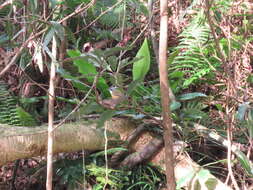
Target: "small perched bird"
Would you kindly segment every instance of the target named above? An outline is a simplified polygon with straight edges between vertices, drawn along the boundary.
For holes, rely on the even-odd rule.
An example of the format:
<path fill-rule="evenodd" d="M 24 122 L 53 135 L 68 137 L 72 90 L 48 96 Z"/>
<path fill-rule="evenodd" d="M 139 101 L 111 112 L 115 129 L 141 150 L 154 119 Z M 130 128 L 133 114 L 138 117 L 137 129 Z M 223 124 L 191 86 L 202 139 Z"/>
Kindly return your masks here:
<path fill-rule="evenodd" d="M 121 89 L 116 87 L 112 87 L 109 89 L 111 94 L 111 98 L 103 100 L 102 100 L 101 104 L 106 107 L 110 109 L 115 109 L 116 106 L 120 103 L 126 99 L 126 97 Z"/>

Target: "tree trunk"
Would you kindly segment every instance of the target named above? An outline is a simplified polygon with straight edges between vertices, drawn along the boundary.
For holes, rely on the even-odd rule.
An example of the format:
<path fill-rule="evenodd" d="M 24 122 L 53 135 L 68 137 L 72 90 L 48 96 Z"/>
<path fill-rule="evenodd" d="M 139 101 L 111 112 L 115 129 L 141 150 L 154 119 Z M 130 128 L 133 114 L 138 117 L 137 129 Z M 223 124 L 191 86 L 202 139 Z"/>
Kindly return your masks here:
<path fill-rule="evenodd" d="M 17 159 L 28 158 L 38 156 L 45 156 L 47 151 L 47 125 L 36 127 L 16 127 L 0 124 L 0 166 Z M 83 150 L 89 150 L 93 151 L 100 150 L 104 150 L 105 141 L 102 129 L 96 129 L 96 123 L 87 122 L 79 122 L 62 125 L 54 131 L 54 145 L 53 150 L 54 154 L 62 152 L 73 152 Z M 198 179 L 198 172 L 203 168 L 191 160 L 191 159 L 188 155 L 183 153 L 181 143 L 174 143 L 175 157 L 175 175 L 177 181 L 185 178 L 182 186 L 189 190 L 193 190 L 196 184 L 200 185 L 201 189 L 210 190 L 232 190 L 225 185 L 211 174 L 207 174 L 203 179 Z M 136 125 L 127 119 L 120 119 L 112 119 L 106 122 L 108 130 L 108 137 L 109 141 L 118 139 L 124 140 L 136 129 Z M 137 142 L 133 143 L 130 147 L 132 151 L 141 151 L 148 143 L 152 142 L 153 137 L 149 132 L 145 132 L 139 137 Z M 155 164 L 161 166 L 162 169 L 165 169 L 164 157 L 165 155 L 164 148 L 161 148 L 158 154 L 153 157 L 151 161 Z M 188 177 L 192 174 L 192 178 Z M 110 142 L 111 146 L 113 146 Z"/>

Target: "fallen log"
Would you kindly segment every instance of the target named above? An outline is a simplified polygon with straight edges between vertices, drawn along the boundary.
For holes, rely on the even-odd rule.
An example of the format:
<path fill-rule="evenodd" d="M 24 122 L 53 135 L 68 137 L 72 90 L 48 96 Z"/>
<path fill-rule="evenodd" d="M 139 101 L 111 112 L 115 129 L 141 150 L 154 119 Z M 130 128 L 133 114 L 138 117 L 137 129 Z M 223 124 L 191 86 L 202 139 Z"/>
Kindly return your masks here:
<path fill-rule="evenodd" d="M 9 162 L 19 159 L 46 155 L 47 149 L 47 126 L 31 127 L 16 127 L 5 125 L 0 125 L 0 165 L 3 165 Z M 96 128 L 96 123 L 92 122 L 79 122 L 77 123 L 71 123 L 62 125 L 54 131 L 54 145 L 53 149 L 55 154 L 62 152 L 73 152 L 83 150 L 88 150 L 95 151 L 104 149 L 105 140 L 104 135 L 102 130 Z M 217 190 L 221 189 L 226 190 L 230 190 L 230 188 L 222 183 L 222 182 L 206 171 L 206 176 L 202 179 L 198 173 L 205 171 L 202 167 L 198 165 L 182 150 L 183 146 L 182 145 L 180 150 L 178 143 L 175 143 L 174 147 L 176 162 L 175 169 L 176 181 L 183 181 L 180 186 L 188 190 L 198 189 L 205 190 Z M 112 119 L 104 123 L 109 131 L 108 136 L 109 142 L 113 142 L 116 140 L 126 140 L 129 135 L 136 129 L 136 125 L 127 119 Z M 148 132 L 144 132 L 138 139 L 138 140 L 129 147 L 133 153 L 135 150 L 141 154 L 146 151 L 145 148 L 149 148 L 148 143 L 153 142 L 160 142 L 160 140 L 157 141 L 153 135 Z M 164 150 L 162 147 L 158 154 L 152 157 L 151 161 L 164 169 Z"/>

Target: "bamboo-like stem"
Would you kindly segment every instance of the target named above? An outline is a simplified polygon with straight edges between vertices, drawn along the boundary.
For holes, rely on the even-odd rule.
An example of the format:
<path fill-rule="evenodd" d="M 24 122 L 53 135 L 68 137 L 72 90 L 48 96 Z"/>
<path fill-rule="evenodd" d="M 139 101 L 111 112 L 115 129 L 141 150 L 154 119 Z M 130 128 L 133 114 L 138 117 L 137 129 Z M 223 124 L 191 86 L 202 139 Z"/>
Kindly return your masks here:
<path fill-rule="evenodd" d="M 48 116 L 48 141 L 47 160 L 47 174 L 46 189 L 48 190 L 52 190 L 52 186 L 53 168 L 53 132 L 54 112 L 55 92 L 55 87 L 56 70 L 55 65 L 57 53 L 57 44 L 55 36 L 53 37 L 52 46 L 52 52 L 53 58 L 51 63 L 50 74 L 49 94 Z"/>

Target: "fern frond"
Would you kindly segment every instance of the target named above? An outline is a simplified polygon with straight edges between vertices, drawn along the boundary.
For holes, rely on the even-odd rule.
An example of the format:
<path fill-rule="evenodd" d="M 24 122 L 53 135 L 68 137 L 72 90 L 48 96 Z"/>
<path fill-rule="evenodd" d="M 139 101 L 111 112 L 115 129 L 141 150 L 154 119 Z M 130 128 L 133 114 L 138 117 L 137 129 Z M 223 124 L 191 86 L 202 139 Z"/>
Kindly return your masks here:
<path fill-rule="evenodd" d="M 180 52 L 175 58 L 172 63 L 170 69 L 171 73 L 181 71 L 184 73 L 184 77 L 183 88 L 185 88 L 207 75 L 211 73 L 217 66 L 217 64 L 213 64 L 210 60 L 209 56 L 206 50 L 207 50 L 213 42 L 210 38 L 210 30 L 207 24 L 202 21 L 201 14 L 196 16 L 188 26 L 179 36 L 180 37 L 179 44 L 176 50 Z"/>
<path fill-rule="evenodd" d="M 30 114 L 26 112 L 21 108 L 17 106 L 17 102 L 12 95 L 8 92 L 7 87 L 7 85 L 2 81 L 0 81 L 0 123 L 5 124 L 7 124 L 17 126 L 32 126 L 36 125 L 36 121 Z"/>

